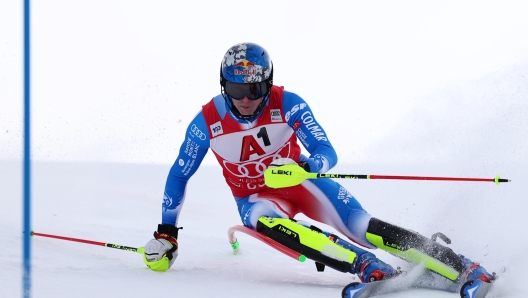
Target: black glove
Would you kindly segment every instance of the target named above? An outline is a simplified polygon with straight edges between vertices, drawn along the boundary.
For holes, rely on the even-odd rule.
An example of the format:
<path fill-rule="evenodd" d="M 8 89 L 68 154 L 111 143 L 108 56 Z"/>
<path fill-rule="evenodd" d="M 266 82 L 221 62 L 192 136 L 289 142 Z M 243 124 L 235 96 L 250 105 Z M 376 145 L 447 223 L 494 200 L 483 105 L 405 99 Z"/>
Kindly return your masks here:
<path fill-rule="evenodd" d="M 159 224 L 158 227 L 157 231 L 155 231 L 153 235 L 155 239 L 165 239 L 175 246 L 177 251 L 178 244 L 177 241 L 178 233 L 179 229 L 183 229 L 181 227 L 179 228 L 176 227 L 168 224 Z"/>

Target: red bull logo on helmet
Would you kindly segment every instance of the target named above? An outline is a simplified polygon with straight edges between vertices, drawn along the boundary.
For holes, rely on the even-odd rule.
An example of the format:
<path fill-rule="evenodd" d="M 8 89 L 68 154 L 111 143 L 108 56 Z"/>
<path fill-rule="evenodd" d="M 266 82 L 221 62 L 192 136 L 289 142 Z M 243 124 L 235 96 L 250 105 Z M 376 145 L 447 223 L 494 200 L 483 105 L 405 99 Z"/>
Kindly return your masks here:
<path fill-rule="evenodd" d="M 244 68 L 245 69 L 249 68 L 247 67 L 252 67 L 257 66 L 252 62 L 249 61 L 245 59 L 235 64 L 235 66 L 239 66 Z"/>
<path fill-rule="evenodd" d="M 257 73 L 256 66 L 254 63 L 245 59 L 235 64 L 234 74 L 237 75 L 256 75 Z"/>

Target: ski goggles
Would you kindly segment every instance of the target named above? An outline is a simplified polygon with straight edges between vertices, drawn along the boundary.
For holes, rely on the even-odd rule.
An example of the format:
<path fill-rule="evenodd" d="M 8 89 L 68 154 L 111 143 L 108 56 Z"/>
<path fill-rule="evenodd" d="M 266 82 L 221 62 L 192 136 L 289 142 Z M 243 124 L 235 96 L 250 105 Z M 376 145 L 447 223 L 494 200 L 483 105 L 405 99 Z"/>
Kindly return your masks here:
<path fill-rule="evenodd" d="M 251 100 L 256 100 L 263 97 L 268 94 L 268 87 L 266 82 L 250 83 L 235 83 L 227 81 L 224 89 L 227 95 L 229 95 L 232 99 L 239 100 L 245 97 Z"/>

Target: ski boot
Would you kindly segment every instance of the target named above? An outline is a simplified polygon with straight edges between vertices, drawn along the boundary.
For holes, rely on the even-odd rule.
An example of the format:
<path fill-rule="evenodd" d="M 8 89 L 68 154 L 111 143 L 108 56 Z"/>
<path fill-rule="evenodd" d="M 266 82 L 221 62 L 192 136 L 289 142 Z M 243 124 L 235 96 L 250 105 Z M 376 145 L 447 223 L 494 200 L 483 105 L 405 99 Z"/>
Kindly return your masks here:
<path fill-rule="evenodd" d="M 460 289 L 460 296 L 463 298 L 481 298 L 485 297 L 487 293 L 490 289 L 492 284 L 497 278 L 495 271 L 491 274 L 487 272 L 485 268 L 467 258 L 460 254 L 461 261 L 464 266 L 464 271 L 460 274 L 459 281 L 462 285 Z"/>
<path fill-rule="evenodd" d="M 495 273 L 491 274 L 487 272 L 485 268 L 467 258 L 462 255 L 460 255 L 461 260 L 465 270 L 461 273 L 459 278 L 461 283 L 468 281 L 476 280 L 480 280 L 489 283 L 494 281 L 497 277 Z"/>
<path fill-rule="evenodd" d="M 402 272 L 398 269 L 395 269 L 391 266 L 378 259 L 375 255 L 369 252 L 366 252 L 358 257 L 356 264 L 352 273 L 356 273 L 363 283 L 377 281 L 395 276 Z"/>

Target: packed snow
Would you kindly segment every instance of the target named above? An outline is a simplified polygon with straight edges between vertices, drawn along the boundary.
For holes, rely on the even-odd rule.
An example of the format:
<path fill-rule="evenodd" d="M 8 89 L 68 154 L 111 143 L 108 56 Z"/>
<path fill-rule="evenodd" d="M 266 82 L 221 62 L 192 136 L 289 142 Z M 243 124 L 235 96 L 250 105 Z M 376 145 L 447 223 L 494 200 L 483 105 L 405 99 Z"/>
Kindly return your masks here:
<path fill-rule="evenodd" d="M 234 255 L 227 239 L 227 228 L 240 222 L 235 203 L 222 177 L 218 166 L 203 166 L 190 181 L 180 221 L 179 255 L 173 267 L 165 273 L 154 272 L 146 268 L 140 254 L 101 246 L 34 236 L 32 240 L 32 297 L 145 297 L 164 294 L 182 297 L 234 297 L 340 297 L 342 288 L 356 279 L 353 275 L 327 269 L 322 273 L 317 272 L 313 261 L 299 262 L 244 234 L 237 234 L 240 244 L 240 254 Z M 525 210 L 526 187 L 525 168 L 511 163 L 499 172 L 513 181 L 496 187 L 493 183 L 363 180 L 341 180 L 372 215 L 430 236 L 439 230 L 452 239 L 451 248 L 479 262 L 491 271 L 507 266 L 507 272 L 497 281 L 493 297 L 527 297 L 528 287 L 523 283 L 525 269 L 528 265 Z M 135 247 L 143 246 L 151 237 L 160 219 L 161 195 L 169 165 L 108 164 L 104 163 L 38 163 L 34 164 L 32 228 L 36 232 Z M 0 185 L 2 190 L 0 216 L 0 245 L 3 249 L 0 259 L 3 268 L 0 272 L 2 297 L 21 297 L 22 214 L 21 193 L 21 164 L 17 162 L 1 162 Z M 439 165 L 401 166 L 357 165 L 336 166 L 334 173 L 408 174 L 449 175 L 470 173 L 463 166 L 443 167 Z M 392 294 L 383 297 L 458 297 L 456 293 L 418 289 Z M 407 263 L 380 250 L 374 250 L 377 256 L 392 264 L 407 269 Z M 481 171 L 474 168 L 473 174 L 481 178 L 497 174 L 499 169 Z M 316 226 L 333 231 L 330 227 L 314 222 Z"/>

